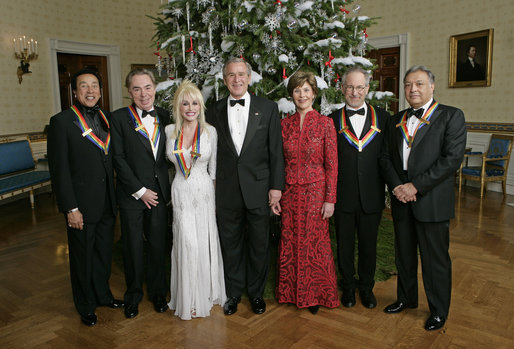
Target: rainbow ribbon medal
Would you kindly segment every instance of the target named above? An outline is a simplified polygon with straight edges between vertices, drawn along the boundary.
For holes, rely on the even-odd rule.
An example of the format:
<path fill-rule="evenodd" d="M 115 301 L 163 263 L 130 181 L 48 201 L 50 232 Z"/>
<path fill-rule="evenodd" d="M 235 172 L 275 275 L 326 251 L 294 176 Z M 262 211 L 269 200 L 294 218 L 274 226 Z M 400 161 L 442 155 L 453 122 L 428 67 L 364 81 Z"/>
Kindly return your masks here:
<path fill-rule="evenodd" d="M 183 142 L 183 133 L 181 129 L 174 144 L 174 150 L 173 152 L 175 155 L 180 169 L 186 179 L 189 177 L 191 169 L 196 159 L 201 156 L 200 151 L 200 136 L 201 134 L 200 125 L 198 122 L 195 132 L 192 146 L 191 157 L 191 166 L 188 168 L 184 158 L 182 146 Z"/>
<path fill-rule="evenodd" d="M 110 131 L 108 131 L 106 141 L 104 142 L 97 137 L 92 131 L 92 129 L 88 126 L 86 121 L 81 113 L 74 104 L 71 108 L 75 113 L 80 127 L 82 131 L 82 136 L 85 137 L 102 150 L 104 151 L 105 155 L 107 155 L 110 147 L 111 138 L 110 137 Z M 100 109 L 99 112 L 102 117 L 108 128 L 110 128 L 109 122 L 103 112 Z"/>
<path fill-rule="evenodd" d="M 362 139 L 358 139 L 355 134 L 350 131 L 348 126 L 346 122 L 345 113 L 345 108 L 342 108 L 340 118 L 340 128 L 338 131 L 339 134 L 343 134 L 349 143 L 349 144 L 353 146 L 360 152 L 372 141 L 377 134 L 382 131 L 378 128 L 378 121 L 375 109 L 370 104 L 371 114 L 371 118 L 372 124 L 370 129 Z"/>
<path fill-rule="evenodd" d="M 139 133 L 149 140 L 152 150 L 155 154 L 155 150 L 158 145 L 160 134 L 159 120 L 156 114 L 154 124 L 155 125 L 152 137 L 150 139 L 149 135 L 140 118 L 137 112 L 132 105 L 127 108 L 132 119 L 135 127 L 135 131 Z"/>
<path fill-rule="evenodd" d="M 408 147 L 412 147 L 415 135 L 417 134 L 418 130 L 422 128 L 426 124 L 430 124 L 430 120 L 432 116 L 439 104 L 438 102 L 435 102 L 426 112 L 423 117 L 419 119 L 420 122 L 414 131 L 412 136 L 410 136 L 407 126 L 407 110 L 403 115 L 401 121 L 395 127 L 399 127 L 402 133 L 403 137 L 406 142 Z"/>

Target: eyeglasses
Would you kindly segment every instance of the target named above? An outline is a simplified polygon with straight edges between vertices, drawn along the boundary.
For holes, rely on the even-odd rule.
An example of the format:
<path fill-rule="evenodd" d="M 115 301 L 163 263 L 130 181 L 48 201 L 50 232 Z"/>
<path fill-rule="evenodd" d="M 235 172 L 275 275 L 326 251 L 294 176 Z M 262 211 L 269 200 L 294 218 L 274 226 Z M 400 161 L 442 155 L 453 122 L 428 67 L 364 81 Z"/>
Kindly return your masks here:
<path fill-rule="evenodd" d="M 367 86 L 357 86 L 345 85 L 344 87 L 345 91 L 356 91 L 360 93 L 363 92 L 366 87 Z"/>

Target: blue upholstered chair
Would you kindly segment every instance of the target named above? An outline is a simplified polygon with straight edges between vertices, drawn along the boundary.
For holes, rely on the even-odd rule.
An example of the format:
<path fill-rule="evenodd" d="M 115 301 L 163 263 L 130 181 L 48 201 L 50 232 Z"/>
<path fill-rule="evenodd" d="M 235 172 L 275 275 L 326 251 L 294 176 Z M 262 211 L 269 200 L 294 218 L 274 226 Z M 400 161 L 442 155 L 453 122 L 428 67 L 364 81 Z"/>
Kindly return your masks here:
<path fill-rule="evenodd" d="M 506 184 L 509 162 L 513 144 L 514 136 L 500 135 L 493 134 L 490 141 L 488 150 L 486 154 L 479 152 L 466 152 L 465 159 L 459 171 L 459 194 L 461 191 L 462 180 L 471 180 L 480 182 L 480 197 L 482 198 L 484 194 L 484 189 L 487 190 L 487 182 L 502 181 L 503 196 L 506 194 Z M 467 166 L 467 158 L 481 158 L 482 162 L 481 166 Z"/>

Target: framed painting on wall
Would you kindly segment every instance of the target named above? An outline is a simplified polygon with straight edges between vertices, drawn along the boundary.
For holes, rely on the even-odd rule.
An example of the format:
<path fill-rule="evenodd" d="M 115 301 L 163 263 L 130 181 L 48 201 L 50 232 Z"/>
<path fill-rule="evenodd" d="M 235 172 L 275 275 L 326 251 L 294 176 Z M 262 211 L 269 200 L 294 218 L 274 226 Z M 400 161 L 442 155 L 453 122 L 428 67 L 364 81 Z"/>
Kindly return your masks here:
<path fill-rule="evenodd" d="M 494 29 L 487 29 L 485 30 L 451 36 L 450 39 L 450 57 L 449 80 L 449 87 L 470 87 L 491 86 L 493 42 L 493 35 Z"/>

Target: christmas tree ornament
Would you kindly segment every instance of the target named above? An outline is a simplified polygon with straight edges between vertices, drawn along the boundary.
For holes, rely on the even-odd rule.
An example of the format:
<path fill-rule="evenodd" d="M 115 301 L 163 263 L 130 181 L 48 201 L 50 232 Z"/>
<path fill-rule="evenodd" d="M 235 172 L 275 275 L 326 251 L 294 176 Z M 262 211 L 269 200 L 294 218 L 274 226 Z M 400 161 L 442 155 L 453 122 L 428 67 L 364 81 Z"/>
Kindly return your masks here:
<path fill-rule="evenodd" d="M 272 14 L 265 16 L 265 21 L 264 25 L 270 30 L 268 31 L 272 31 L 279 28 L 280 26 L 279 20 L 278 19 L 276 15 Z"/>
<path fill-rule="evenodd" d="M 289 23 L 287 25 L 288 29 L 291 30 L 296 30 L 298 26 L 297 21 L 293 19 L 294 20 L 289 21 Z"/>
<path fill-rule="evenodd" d="M 275 75 L 277 71 L 275 68 L 271 67 L 268 69 L 268 73 L 272 75 Z"/>
<path fill-rule="evenodd" d="M 353 13 L 357 13 L 361 10 L 361 6 L 357 4 L 355 5 L 354 6 L 352 10 Z"/>

